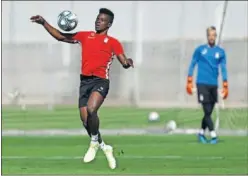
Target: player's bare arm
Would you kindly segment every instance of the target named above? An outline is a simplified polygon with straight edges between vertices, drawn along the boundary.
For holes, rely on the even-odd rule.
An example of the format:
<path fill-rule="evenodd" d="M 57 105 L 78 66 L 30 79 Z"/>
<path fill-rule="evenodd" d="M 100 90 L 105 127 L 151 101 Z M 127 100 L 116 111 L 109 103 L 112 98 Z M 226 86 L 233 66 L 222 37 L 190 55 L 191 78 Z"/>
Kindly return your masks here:
<path fill-rule="evenodd" d="M 119 54 L 117 57 L 119 61 L 125 69 L 128 69 L 130 67 L 134 68 L 133 61 L 132 59 L 126 57 L 125 54 Z"/>
<path fill-rule="evenodd" d="M 133 60 L 129 58 L 127 58 L 124 52 L 123 46 L 121 44 L 118 40 L 114 39 L 112 43 L 112 47 L 114 55 L 118 56 L 117 57 L 117 58 L 124 68 L 127 69 L 131 67 L 134 67 L 133 62 Z"/>
<path fill-rule="evenodd" d="M 49 32 L 49 34 L 55 38 L 56 40 L 68 43 L 73 43 L 71 44 L 77 43 L 77 41 L 71 38 L 77 33 L 70 34 L 66 33 L 64 33 L 60 32 L 60 31 L 49 24 L 42 16 L 38 15 L 34 16 L 33 16 L 29 19 L 33 22 L 43 25 L 45 29 Z"/>

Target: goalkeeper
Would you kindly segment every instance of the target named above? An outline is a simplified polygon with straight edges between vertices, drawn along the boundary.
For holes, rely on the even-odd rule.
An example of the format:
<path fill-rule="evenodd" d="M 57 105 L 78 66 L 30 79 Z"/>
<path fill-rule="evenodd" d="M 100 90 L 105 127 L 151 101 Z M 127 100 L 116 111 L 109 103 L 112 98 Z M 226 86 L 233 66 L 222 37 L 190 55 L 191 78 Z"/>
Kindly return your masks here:
<path fill-rule="evenodd" d="M 202 120 L 201 127 L 200 131 L 198 135 L 198 138 L 201 143 L 206 143 L 208 142 L 205 136 L 205 131 L 207 127 L 209 129 L 211 138 L 210 143 L 215 145 L 218 141 L 216 133 L 214 130 L 214 125 L 211 116 L 213 110 L 216 102 L 218 101 L 218 86 L 219 64 L 221 68 L 223 82 L 223 86 L 222 95 L 223 99 L 226 99 L 228 95 L 228 83 L 227 76 L 226 59 L 225 50 L 215 44 L 217 35 L 215 26 L 212 26 L 206 29 L 208 43 L 200 46 L 195 49 L 189 68 L 187 80 L 187 84 L 186 89 L 188 94 L 192 95 L 193 91 L 193 74 L 196 64 L 198 65 L 198 69 L 196 81 L 198 97 L 198 102 L 201 103 L 204 112 L 204 116 Z"/>

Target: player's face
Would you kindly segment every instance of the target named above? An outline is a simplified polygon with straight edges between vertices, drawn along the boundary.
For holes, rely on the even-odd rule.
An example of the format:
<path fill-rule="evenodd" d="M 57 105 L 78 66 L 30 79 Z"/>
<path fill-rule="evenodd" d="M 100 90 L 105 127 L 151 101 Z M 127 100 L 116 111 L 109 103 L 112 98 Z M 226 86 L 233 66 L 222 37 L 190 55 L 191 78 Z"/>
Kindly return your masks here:
<path fill-rule="evenodd" d="M 109 16 L 105 14 L 99 14 L 96 19 L 95 24 L 95 30 L 98 31 L 103 31 L 109 28 L 111 25 L 109 18 Z"/>
<path fill-rule="evenodd" d="M 209 29 L 207 33 L 207 36 L 208 42 L 210 45 L 214 45 L 216 40 L 217 34 L 216 35 L 216 30 L 213 30 Z"/>

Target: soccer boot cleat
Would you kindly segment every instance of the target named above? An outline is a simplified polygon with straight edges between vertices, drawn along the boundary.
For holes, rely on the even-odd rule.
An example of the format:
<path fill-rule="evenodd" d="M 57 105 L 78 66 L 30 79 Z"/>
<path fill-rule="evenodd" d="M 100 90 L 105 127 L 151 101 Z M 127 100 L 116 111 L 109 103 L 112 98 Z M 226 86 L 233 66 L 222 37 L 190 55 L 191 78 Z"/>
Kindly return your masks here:
<path fill-rule="evenodd" d="M 210 144 L 217 144 L 218 142 L 218 138 L 213 138 L 210 140 Z"/>
<path fill-rule="evenodd" d="M 102 149 L 108 161 L 108 164 L 111 169 L 115 169 L 116 167 L 116 161 L 113 154 L 113 147 L 112 147 L 109 145 L 104 145 L 106 146 Z"/>
<path fill-rule="evenodd" d="M 87 163 L 93 161 L 99 148 L 99 143 L 97 142 L 92 142 L 91 141 L 90 146 L 87 151 L 84 157 L 84 162 Z"/>
<path fill-rule="evenodd" d="M 205 136 L 201 134 L 198 134 L 198 141 L 201 143 L 206 144 L 207 142 L 207 140 Z"/>

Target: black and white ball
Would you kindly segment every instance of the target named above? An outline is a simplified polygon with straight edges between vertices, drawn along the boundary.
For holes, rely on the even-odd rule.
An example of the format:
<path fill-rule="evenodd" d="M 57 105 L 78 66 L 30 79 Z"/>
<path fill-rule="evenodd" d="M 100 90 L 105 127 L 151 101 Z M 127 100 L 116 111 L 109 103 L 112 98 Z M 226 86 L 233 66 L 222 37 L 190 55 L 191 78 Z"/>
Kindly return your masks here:
<path fill-rule="evenodd" d="M 78 19 L 76 14 L 75 14 L 70 11 L 66 10 L 62 12 L 61 12 L 58 17 L 58 21 L 57 21 L 59 28 L 63 30 L 63 31 L 67 31 L 67 32 L 72 30 L 76 28 L 78 23 Z"/>

